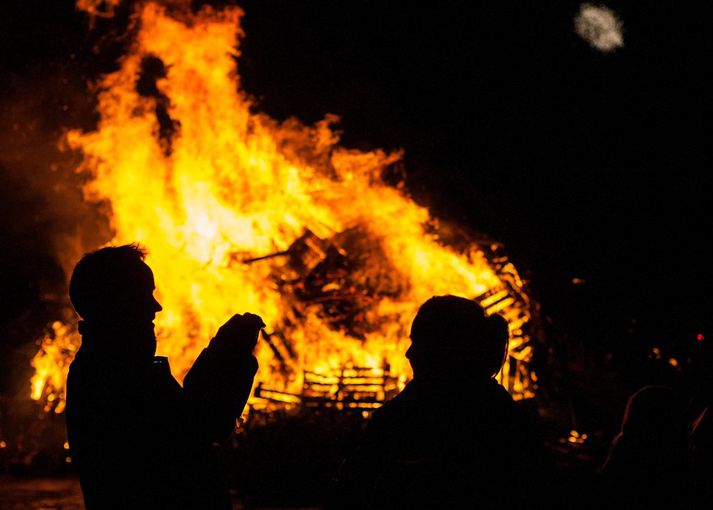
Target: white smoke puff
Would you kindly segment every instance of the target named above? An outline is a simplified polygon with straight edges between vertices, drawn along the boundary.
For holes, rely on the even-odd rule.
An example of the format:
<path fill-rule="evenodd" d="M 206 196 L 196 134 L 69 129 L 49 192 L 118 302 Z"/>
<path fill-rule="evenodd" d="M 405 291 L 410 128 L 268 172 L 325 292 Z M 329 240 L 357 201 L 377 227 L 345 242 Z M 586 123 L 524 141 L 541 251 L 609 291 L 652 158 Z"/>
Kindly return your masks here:
<path fill-rule="evenodd" d="M 622 23 L 616 16 L 613 11 L 606 7 L 602 6 L 596 6 L 586 3 L 580 5 L 580 10 L 574 21 L 576 32 L 594 48 L 604 52 L 609 52 L 623 46 L 624 43 L 622 29 Z"/>

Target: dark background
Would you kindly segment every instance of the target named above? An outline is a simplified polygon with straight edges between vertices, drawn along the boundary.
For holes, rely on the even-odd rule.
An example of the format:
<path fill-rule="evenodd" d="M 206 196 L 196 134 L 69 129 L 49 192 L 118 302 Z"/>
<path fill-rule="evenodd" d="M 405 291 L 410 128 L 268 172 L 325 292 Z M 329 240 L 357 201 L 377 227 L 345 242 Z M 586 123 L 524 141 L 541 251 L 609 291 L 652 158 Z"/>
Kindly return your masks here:
<path fill-rule="evenodd" d="M 245 11 L 239 68 L 243 87 L 254 97 L 259 109 L 280 120 L 294 115 L 309 124 L 329 113 L 340 114 L 344 145 L 361 148 L 404 148 L 408 188 L 419 202 L 429 205 L 436 215 L 455 221 L 500 240 L 525 276 L 557 335 L 604 355 L 616 355 L 626 342 L 661 345 L 673 350 L 709 329 L 712 279 L 707 248 L 710 225 L 710 68 L 713 4 L 667 0 L 607 2 L 623 21 L 625 47 L 610 53 L 597 52 L 575 34 L 572 23 L 580 2 L 464 1 L 417 6 L 415 2 L 247 0 L 241 3 Z M 89 31 L 86 17 L 68 1 L 10 0 L 0 6 L 1 206 L 0 230 L 2 274 L 3 388 L 16 387 L 16 360 L 7 353 L 32 352 L 23 344 L 56 310 L 45 303 L 61 300 L 63 276 L 50 248 L 58 231 L 70 231 L 92 214 L 77 205 L 76 176 L 61 171 L 72 159 L 54 149 L 65 126 L 92 126 L 93 97 L 83 84 L 112 68 L 123 41 L 114 41 L 95 52 L 103 28 L 117 29 L 122 20 L 100 21 Z M 48 171 L 50 163 L 59 161 L 60 171 Z"/>

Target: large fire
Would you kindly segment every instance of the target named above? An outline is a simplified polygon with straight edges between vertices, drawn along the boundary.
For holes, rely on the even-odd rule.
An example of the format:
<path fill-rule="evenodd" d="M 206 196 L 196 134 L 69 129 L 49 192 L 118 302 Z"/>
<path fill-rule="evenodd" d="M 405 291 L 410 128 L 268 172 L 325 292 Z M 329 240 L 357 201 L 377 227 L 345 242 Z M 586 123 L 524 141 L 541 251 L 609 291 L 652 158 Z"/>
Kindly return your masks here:
<path fill-rule="evenodd" d="M 174 374 L 181 379 L 218 327 L 234 313 L 248 311 L 259 313 L 268 325 L 256 353 L 260 363 L 257 382 L 263 390 L 251 399 L 254 406 L 266 401 L 259 395 L 301 395 L 309 377 L 322 378 L 325 389 L 341 376 L 367 372 L 376 377 L 387 376 L 400 388 L 411 374 L 405 357 L 410 323 L 421 303 L 433 295 L 454 294 L 478 298 L 490 313 L 499 312 L 509 319 L 512 336 L 510 355 L 500 378 L 515 398 L 531 396 L 534 385 L 526 364 L 532 354 L 524 328 L 529 320 L 529 304 L 514 266 L 471 242 L 452 247 L 439 237 L 439 224 L 400 189 L 383 183 L 382 173 L 401 158 L 400 153 L 362 152 L 339 147 L 331 116 L 311 127 L 292 119 L 281 124 L 256 111 L 239 86 L 235 60 L 241 11 L 237 8 L 176 14 L 155 3 L 145 3 L 135 12 L 136 39 L 117 71 L 105 76 L 97 88 L 100 119 L 94 132 L 70 131 L 62 143 L 85 156 L 79 170 L 92 176 L 84 188 L 85 201 L 106 204 L 114 234 L 111 244 L 138 242 L 147 248 L 157 284 L 157 297 L 165 309 L 157 316 L 158 352 L 169 357 Z M 33 361 L 32 398 L 45 400 L 56 411 L 61 412 L 66 371 L 80 340 L 73 328 L 56 322 Z"/>

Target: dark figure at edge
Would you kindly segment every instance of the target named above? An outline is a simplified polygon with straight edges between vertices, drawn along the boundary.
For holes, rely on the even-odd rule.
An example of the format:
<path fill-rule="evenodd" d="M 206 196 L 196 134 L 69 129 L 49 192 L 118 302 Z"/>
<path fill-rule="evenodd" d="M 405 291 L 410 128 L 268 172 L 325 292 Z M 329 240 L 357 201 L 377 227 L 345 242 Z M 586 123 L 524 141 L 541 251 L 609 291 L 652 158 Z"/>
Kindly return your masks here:
<path fill-rule="evenodd" d="M 338 473 L 332 507 L 361 509 L 468 508 L 539 508 L 538 493 L 547 477 L 544 458 L 532 434 L 508 393 L 494 378 L 502 366 L 508 347 L 508 330 L 506 321 L 499 315 L 487 317 L 481 307 L 472 300 L 453 296 L 437 296 L 421 305 L 410 331 L 412 344 L 406 354 L 412 366 L 414 378 L 399 395 L 374 412 L 360 447 Z"/>
<path fill-rule="evenodd" d="M 690 450 L 693 467 L 695 472 L 696 496 L 696 503 L 698 508 L 713 508 L 713 408 L 708 404 L 696 418 L 691 426 L 690 441 Z"/>
<path fill-rule="evenodd" d="M 182 388 L 172 375 L 166 358 L 155 357 L 156 343 L 153 320 L 162 307 L 153 296 L 154 282 L 152 271 L 143 261 L 145 254 L 138 246 L 128 245 L 101 249 L 85 256 L 75 267 L 70 283 L 70 298 L 75 309 L 83 320 L 79 322 L 82 344 L 70 368 L 67 385 L 67 427 L 71 454 L 78 468 L 86 509 L 231 509 L 231 503 L 225 480 L 210 445 L 229 436 L 247 400 L 258 363 L 252 353 L 262 321 L 257 315 L 235 315 L 223 326 L 199 356 L 185 378 Z"/>
<path fill-rule="evenodd" d="M 693 496 L 693 473 L 688 450 L 688 421 L 684 401 L 668 386 L 647 386 L 634 393 L 628 400 L 620 431 L 612 442 L 609 454 L 600 471 L 601 484 L 600 497 L 604 500 L 599 503 L 602 508 L 640 509 L 649 508 L 674 508 L 679 509 L 692 508 Z"/>

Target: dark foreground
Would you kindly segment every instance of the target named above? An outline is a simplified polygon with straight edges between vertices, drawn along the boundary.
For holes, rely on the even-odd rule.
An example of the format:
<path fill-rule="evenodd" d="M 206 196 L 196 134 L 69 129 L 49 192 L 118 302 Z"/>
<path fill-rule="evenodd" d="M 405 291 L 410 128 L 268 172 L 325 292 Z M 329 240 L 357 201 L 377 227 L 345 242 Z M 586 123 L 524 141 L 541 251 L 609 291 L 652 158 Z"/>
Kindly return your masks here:
<path fill-rule="evenodd" d="M 53 478 L 37 478 L 0 476 L 0 510 L 84 510 L 83 501 L 78 479 L 73 477 Z M 259 508 L 246 506 L 242 501 L 233 500 L 233 506 L 234 510 L 246 510 L 250 508 L 257 510 Z M 268 510 L 266 507 L 261 510 Z"/>
<path fill-rule="evenodd" d="M 84 510 L 84 505 L 78 479 L 74 478 L 19 478 L 2 476 L 0 480 L 0 510 Z"/>

